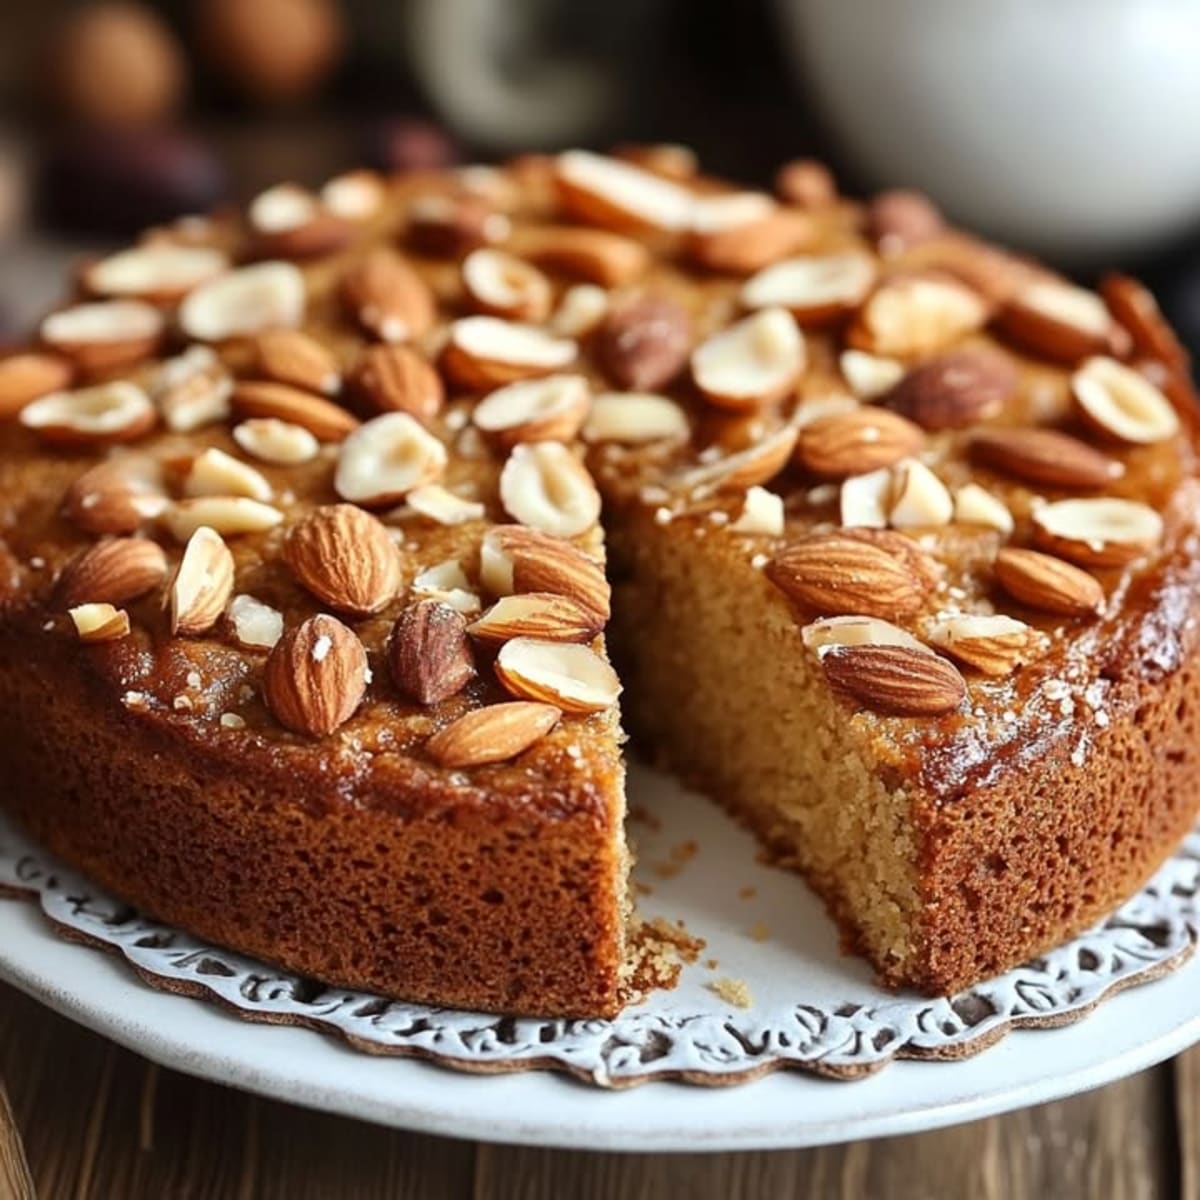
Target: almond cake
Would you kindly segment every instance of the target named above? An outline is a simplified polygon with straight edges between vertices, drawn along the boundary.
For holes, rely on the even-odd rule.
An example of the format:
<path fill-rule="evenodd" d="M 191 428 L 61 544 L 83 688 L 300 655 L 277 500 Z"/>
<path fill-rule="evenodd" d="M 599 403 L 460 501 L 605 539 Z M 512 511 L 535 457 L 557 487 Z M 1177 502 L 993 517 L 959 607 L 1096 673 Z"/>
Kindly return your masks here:
<path fill-rule="evenodd" d="M 237 212 L 183 219 L 81 269 L 31 346 L 0 360 L 0 802 L 52 851 L 123 899 L 195 934 L 325 981 L 431 1004 L 544 1015 L 614 1015 L 637 989 L 637 919 L 629 899 L 619 702 L 636 741 L 752 827 L 770 856 L 800 871 L 883 983 L 939 994 L 990 976 L 1073 936 L 1135 891 L 1187 831 L 1198 805 L 1197 492 L 1188 358 L 1143 287 L 1116 275 L 1094 292 L 948 226 L 928 199 L 903 191 L 850 202 L 815 162 L 789 163 L 770 195 L 705 176 L 681 147 L 567 153 L 388 179 L 357 170 L 314 190 L 282 183 Z"/>

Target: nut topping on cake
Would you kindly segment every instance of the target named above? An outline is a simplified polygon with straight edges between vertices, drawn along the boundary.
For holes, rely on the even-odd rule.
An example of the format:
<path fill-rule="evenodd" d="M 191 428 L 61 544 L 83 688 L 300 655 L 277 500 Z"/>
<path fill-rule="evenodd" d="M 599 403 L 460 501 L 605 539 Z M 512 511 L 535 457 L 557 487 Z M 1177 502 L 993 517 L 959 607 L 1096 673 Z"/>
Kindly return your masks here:
<path fill-rule="evenodd" d="M 565 596 L 549 592 L 529 592 L 502 597 L 467 627 L 470 634 L 483 642 L 500 643 L 519 637 L 531 637 L 551 641 L 574 642 L 590 642 L 600 630 L 602 624 L 595 614 Z"/>
<path fill-rule="evenodd" d="M 185 496 L 242 496 L 265 502 L 272 498 L 273 490 L 268 480 L 255 468 L 215 447 L 208 447 L 190 461 L 183 477 L 182 489 Z"/>
<path fill-rule="evenodd" d="M 976 459 L 996 469 L 1031 483 L 1060 488 L 1104 488 L 1124 473 L 1123 464 L 1075 437 L 1052 430 L 1036 428 L 998 428 L 979 431 L 971 440 L 970 449 Z"/>
<path fill-rule="evenodd" d="M 255 363 L 259 372 L 268 379 L 278 383 L 288 384 L 303 390 L 333 396 L 341 388 L 341 376 L 334 356 L 324 345 L 309 335 L 297 330 L 287 329 L 276 329 L 261 333 L 254 340 Z"/>
<path fill-rule="evenodd" d="M 477 311 L 517 321 L 541 323 L 549 316 L 553 295 L 549 280 L 534 266 L 510 253 L 494 249 L 478 249 L 469 254 L 461 265 L 462 280 L 469 301 Z"/>
<path fill-rule="evenodd" d="M 520 523 L 550 534 L 566 537 L 578 535 L 590 529 L 599 518 L 601 503 L 599 492 L 586 468 L 566 445 L 554 441 L 517 444 L 512 450 L 500 476 L 500 498 L 506 512 Z"/>
<path fill-rule="evenodd" d="M 234 409 L 239 417 L 272 418 L 301 426 L 323 441 L 340 441 L 360 426 L 357 418 L 328 399 L 287 384 L 267 381 L 239 381 L 234 388 L 232 399 Z"/>
<path fill-rule="evenodd" d="M 957 489 L 954 494 L 954 520 L 960 523 L 979 525 L 996 530 L 1005 535 L 1012 534 L 1014 527 L 1014 521 L 1011 513 L 1003 501 L 976 483 L 969 483 Z"/>
<path fill-rule="evenodd" d="M 590 396 L 587 379 L 579 375 L 553 375 L 537 379 L 520 381 L 500 388 L 485 396 L 473 409 L 472 420 L 477 428 L 494 439 L 499 446 L 509 447 L 522 442 L 547 441 L 569 441 L 575 437 L 589 412 Z"/>
<path fill-rule="evenodd" d="M 58 583 L 58 599 L 66 608 L 90 602 L 103 602 L 117 606 L 139 598 L 161 584 L 167 573 L 167 561 L 164 551 L 157 543 L 145 538 L 119 537 L 100 541 L 85 551 L 68 565 Z"/>
<path fill-rule="evenodd" d="M 920 427 L 898 414 L 877 407 L 863 407 L 844 412 L 834 412 L 804 424 L 799 431 L 795 452 L 796 461 L 811 473 L 835 478 L 867 473 L 890 466 L 918 453 L 924 447 L 925 437 Z"/>
<path fill-rule="evenodd" d="M 443 767 L 459 769 L 506 761 L 517 756 L 549 733 L 561 718 L 561 710 L 552 704 L 516 701 L 492 705 L 469 712 L 441 730 L 428 740 L 425 748 L 432 759 Z"/>
<path fill-rule="evenodd" d="M 916 458 L 902 461 L 895 469 L 888 523 L 895 529 L 924 528 L 949 524 L 954 514 L 954 502 L 947 488 L 933 472 Z"/>
<path fill-rule="evenodd" d="M 875 240 L 881 255 L 890 256 L 902 253 L 912 247 L 935 238 L 945 230 L 945 223 L 941 213 L 928 197 L 917 191 L 899 189 L 881 193 L 873 198 L 868 207 L 867 218 L 868 232 Z"/>
<path fill-rule="evenodd" d="M 368 421 L 352 433 L 341 445 L 333 488 L 343 499 L 370 506 L 381 506 L 399 501 L 410 491 L 440 479 L 446 467 L 447 457 L 445 446 L 406 412 L 392 412 Z"/>
<path fill-rule="evenodd" d="M 875 281 L 877 267 L 868 254 L 852 251 L 838 254 L 806 256 L 784 260 L 766 268 L 747 281 L 741 292 L 741 300 L 746 307 L 755 309 L 781 307 L 787 310 L 802 324 L 820 324 L 837 319 L 859 306 Z"/>
<path fill-rule="evenodd" d="M 403 342 L 422 337 L 432 328 L 435 320 L 435 299 L 429 286 L 410 264 L 392 249 L 382 246 L 372 250 L 342 277 L 340 295 L 347 313 L 361 325 L 366 332 L 385 342 Z"/>
<path fill-rule="evenodd" d="M 356 616 L 365 616 L 380 611 L 397 595 L 403 579 L 398 551 L 386 528 L 377 518 L 350 503 L 315 508 L 290 529 L 285 548 L 285 557 L 298 581 L 320 599 L 338 611 Z"/>
<path fill-rule="evenodd" d="M 268 329 L 295 327 L 303 319 L 306 303 L 306 292 L 303 274 L 293 263 L 273 261 L 254 264 L 226 273 L 192 290 L 183 301 L 178 312 L 178 322 L 185 335 L 198 341 L 217 342 L 236 337 L 249 336 Z"/>
<path fill-rule="evenodd" d="M 1021 347 L 1051 360 L 1072 363 L 1091 355 L 1106 353 L 1112 348 L 1117 329 L 1103 300 L 1094 293 L 1059 280 L 1042 278 L 1030 283 L 1017 293 L 1001 311 L 998 320 L 1000 331 Z"/>
<path fill-rule="evenodd" d="M 225 272 L 230 266 L 227 256 L 218 249 L 161 243 L 147 243 L 118 252 L 91 264 L 83 273 L 81 282 L 88 292 L 100 296 L 135 298 L 160 303 L 168 303 L 178 299 L 193 288 Z"/>
<path fill-rule="evenodd" d="M 134 383 L 117 380 L 71 391 L 52 392 L 26 405 L 20 412 L 20 423 L 48 443 L 77 446 L 134 440 L 148 432 L 157 421 L 157 411 L 144 390 Z"/>
<path fill-rule="evenodd" d="M 67 359 L 51 353 L 29 352 L 14 355 L 0 361 L 0 421 L 15 416 L 29 403 L 49 393 L 66 390 L 74 379 L 74 368 Z"/>
<path fill-rule="evenodd" d="M 860 350 L 849 349 L 842 352 L 839 358 L 839 367 L 843 378 L 857 397 L 863 400 L 873 400 L 887 393 L 904 378 L 906 367 L 900 360 L 868 353 Z"/>
<path fill-rule="evenodd" d="M 234 638 L 240 646 L 255 650 L 270 649 L 279 641 L 283 631 L 283 616 L 280 611 L 247 594 L 241 594 L 233 597 L 228 610 L 229 622 Z"/>
<path fill-rule="evenodd" d="M 375 410 L 381 413 L 394 411 L 407 412 L 425 424 L 429 422 L 440 412 L 444 402 L 444 387 L 440 377 L 431 364 L 409 346 L 377 344 L 367 348 L 355 368 L 352 377 L 352 384 L 356 392 Z"/>
<path fill-rule="evenodd" d="M 642 392 L 606 392 L 594 396 L 582 432 L 583 439 L 590 443 L 616 442 L 626 445 L 638 445 L 655 442 L 676 442 L 686 440 L 691 432 L 686 412 L 678 403 L 665 396 Z"/>
<path fill-rule="evenodd" d="M 388 661 L 393 681 L 402 694 L 424 705 L 433 705 L 459 692 L 476 674 L 463 614 L 436 599 L 417 600 L 405 608 L 396 621 L 388 645 Z"/>
<path fill-rule="evenodd" d="M 1034 510 L 1033 517 L 1036 540 L 1046 549 L 1081 565 L 1099 567 L 1120 566 L 1152 550 L 1160 543 L 1163 533 L 1163 519 L 1150 507 L 1140 502 L 1117 498 L 1091 498 L 1061 501 L 1042 505 Z"/>
<path fill-rule="evenodd" d="M 219 533 L 210 528 L 202 527 L 191 534 L 167 591 L 167 597 L 170 627 L 173 634 L 194 635 L 206 632 L 217 623 L 232 594 L 235 573 L 233 557 Z"/>
<path fill-rule="evenodd" d="M 905 647 L 916 652 L 931 654 L 931 650 L 905 630 L 881 618 L 855 615 L 841 615 L 817 620 L 801 628 L 801 635 L 806 648 L 820 660 L 827 654 L 840 648 L 872 645 Z"/>
<path fill-rule="evenodd" d="M 599 332 L 596 350 L 598 360 L 609 376 L 620 386 L 635 391 L 654 391 L 671 382 L 685 367 L 692 341 L 691 321 L 685 311 L 677 302 L 661 296 L 642 295 L 610 311 Z"/>
<path fill-rule="evenodd" d="M 1179 419 L 1166 396 L 1146 377 L 1109 357 L 1097 356 L 1086 361 L 1072 376 L 1072 389 L 1079 410 L 1090 426 L 1105 436 L 1130 444 L 1147 444 L 1168 440 L 1179 431 Z"/>
<path fill-rule="evenodd" d="M 1042 611 L 1068 616 L 1094 616 L 1103 608 L 1104 592 L 1098 581 L 1082 570 L 1051 555 L 1023 548 L 1005 548 L 998 553 L 994 565 L 996 579 L 1004 590 L 1020 602 Z"/>
<path fill-rule="evenodd" d="M 930 641 L 958 660 L 990 676 L 1007 676 L 1018 666 L 1037 656 L 1045 647 L 1046 637 L 1019 620 L 1000 614 L 990 615 L 962 615 L 949 617 L 933 623 L 928 634 Z"/>
<path fill-rule="evenodd" d="M 181 354 L 164 362 L 157 372 L 153 387 L 153 395 L 166 425 L 172 432 L 187 433 L 226 419 L 231 411 L 230 399 L 234 380 L 212 349 L 197 343 Z"/>
<path fill-rule="evenodd" d="M 901 716 L 940 715 L 957 709 L 967 694 L 965 682 L 954 665 L 924 648 L 917 650 L 905 646 L 869 644 L 832 648 L 819 659 L 832 689 L 879 712 Z"/>
<path fill-rule="evenodd" d="M 55 312 L 44 319 L 40 327 L 41 341 L 69 358 L 84 371 L 103 371 L 135 363 L 149 356 L 155 349 L 163 333 L 165 324 L 162 313 L 153 306 L 137 300 L 112 300 L 79 305 Z"/>
<path fill-rule="evenodd" d="M 311 461 L 319 454 L 320 444 L 315 436 L 303 426 L 276 418 L 253 418 L 236 424 L 231 431 L 232 438 L 242 450 L 261 461 L 276 465 L 296 465 Z"/>
<path fill-rule="evenodd" d="M 905 357 L 936 353 L 962 337 L 981 328 L 989 316 L 988 306 L 981 296 L 963 283 L 949 277 L 915 275 L 892 277 L 879 286 L 860 309 L 846 337 L 853 347 L 878 354 Z"/>
<path fill-rule="evenodd" d="M 102 642 L 115 640 L 128 636 L 131 631 L 130 619 L 126 612 L 108 603 L 86 603 L 70 608 L 69 614 L 80 640 L 84 642 Z"/>
<path fill-rule="evenodd" d="M 645 246 L 630 238 L 605 230 L 568 227 L 543 227 L 525 232 L 516 243 L 527 258 L 547 269 L 556 270 L 604 288 L 614 288 L 629 284 L 644 274 L 649 265 L 650 256 Z"/>
<path fill-rule="evenodd" d="M 448 341 L 442 352 L 442 366 L 453 381 L 464 389 L 482 390 L 523 379 L 555 373 L 569 366 L 575 360 L 577 349 L 575 341 L 557 337 L 537 327 L 486 316 L 459 319 L 452 324 Z"/>
<path fill-rule="evenodd" d="M 913 368 L 886 394 L 886 403 L 927 430 L 955 429 L 962 428 L 997 415 L 1016 388 L 1017 376 L 1012 362 L 995 351 L 979 348 L 967 348 L 945 354 Z"/>
<path fill-rule="evenodd" d="M 549 703 L 568 713 L 586 713 L 603 711 L 615 703 L 621 691 L 621 686 L 614 670 L 600 655 L 585 645 L 526 637 L 518 637 L 504 643 L 497 656 L 495 666 L 497 678 L 508 691 L 519 698 Z"/>
<path fill-rule="evenodd" d="M 198 528 L 208 526 L 225 536 L 260 533 L 270 529 L 281 523 L 284 514 L 272 505 L 243 496 L 217 495 L 179 500 L 168 506 L 162 514 L 162 522 L 178 542 L 187 542 Z"/>
<path fill-rule="evenodd" d="M 567 597 L 594 616 L 602 626 L 609 619 L 611 590 L 600 565 L 568 540 L 519 526 L 497 526 L 483 537 L 480 554 L 480 577 L 485 588 L 495 596 L 529 592 L 547 592 Z"/>
<path fill-rule="evenodd" d="M 157 462 L 147 457 L 129 455 L 103 460 L 79 476 L 69 487 L 64 498 L 64 514 L 80 529 L 93 534 L 127 534 L 135 531 L 148 521 L 160 515 L 168 506 L 161 469 Z"/>
<path fill-rule="evenodd" d="M 268 707 L 279 722 L 291 731 L 313 737 L 321 737 L 332 733 L 348 720 L 358 708 L 366 689 L 368 666 L 365 649 L 356 634 L 331 615 L 317 614 L 283 635 L 268 657 L 263 677 L 263 695 Z"/>
<path fill-rule="evenodd" d="M 741 199 L 750 200 L 753 194 L 715 197 L 699 203 L 693 214 L 693 227 L 688 239 L 688 252 L 693 260 L 709 270 L 745 275 L 759 271 L 795 252 L 812 238 L 813 226 L 808 216 L 793 209 L 780 208 L 768 203 L 767 207 L 746 205 L 742 213 L 732 212 L 732 202 Z M 712 220 L 713 206 L 723 201 L 730 205 L 729 221 Z"/>
<path fill-rule="evenodd" d="M 719 407 L 738 410 L 770 404 L 782 399 L 792 391 L 805 365 L 805 340 L 791 317 L 783 308 L 763 309 L 707 339 L 691 355 L 692 373 L 697 386 L 708 401 Z"/>
<path fill-rule="evenodd" d="M 557 156 L 555 174 L 562 203 L 567 210 L 585 221 L 621 230 L 644 231 L 684 231 L 690 224 L 693 202 L 692 194 L 680 185 L 625 162 L 584 151 L 573 150 Z"/>

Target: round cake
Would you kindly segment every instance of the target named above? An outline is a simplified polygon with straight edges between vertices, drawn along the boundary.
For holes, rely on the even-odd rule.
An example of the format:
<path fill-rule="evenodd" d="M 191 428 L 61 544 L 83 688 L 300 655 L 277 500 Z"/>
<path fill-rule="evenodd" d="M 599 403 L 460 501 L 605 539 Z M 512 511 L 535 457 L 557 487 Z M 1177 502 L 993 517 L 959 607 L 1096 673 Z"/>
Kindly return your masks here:
<path fill-rule="evenodd" d="M 1115 275 L 1094 292 L 949 226 L 926 198 L 901 191 L 849 202 L 817 163 L 789 163 L 771 195 L 707 176 L 681 147 L 523 157 L 505 165 L 272 186 L 241 212 L 181 220 L 80 268 L 62 305 L 41 323 L 36 344 L 0 360 L 0 804 L 61 859 L 159 920 L 321 980 L 419 1002 L 513 1013 L 607 1017 L 667 971 L 629 900 L 621 716 L 640 745 L 752 827 L 771 856 L 805 875 L 844 935 L 887 985 L 945 993 L 1011 967 L 1084 929 L 1139 887 L 1191 826 L 1199 797 L 1195 412 L 1187 357 L 1144 287 Z"/>

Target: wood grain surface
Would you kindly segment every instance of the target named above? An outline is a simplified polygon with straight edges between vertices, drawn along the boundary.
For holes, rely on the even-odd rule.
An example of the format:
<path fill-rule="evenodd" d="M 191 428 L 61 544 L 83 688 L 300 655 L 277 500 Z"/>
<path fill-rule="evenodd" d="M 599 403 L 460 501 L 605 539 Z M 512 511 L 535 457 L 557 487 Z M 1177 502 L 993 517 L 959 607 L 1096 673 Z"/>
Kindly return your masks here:
<path fill-rule="evenodd" d="M 1048 1200 L 1158 1200 L 1161 1196 L 1200 1200 L 1200 1049 L 1107 1088 L 1030 1110 L 931 1133 L 812 1150 L 702 1155 L 602 1154 L 488 1145 L 394 1131 L 261 1099 L 161 1069 L 42 1008 L 13 989 L 0 988 L 0 1200 L 227 1200 L 375 1200 L 743 1200 L 792 1197 L 845 1200 Z"/>

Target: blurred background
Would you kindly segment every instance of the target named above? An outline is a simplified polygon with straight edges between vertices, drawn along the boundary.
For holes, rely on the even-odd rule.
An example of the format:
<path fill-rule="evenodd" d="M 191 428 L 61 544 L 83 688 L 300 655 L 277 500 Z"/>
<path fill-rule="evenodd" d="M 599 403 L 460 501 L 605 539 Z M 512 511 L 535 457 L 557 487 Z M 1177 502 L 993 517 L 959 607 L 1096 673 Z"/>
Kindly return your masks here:
<path fill-rule="evenodd" d="M 782 160 L 813 154 L 829 161 L 846 191 L 903 185 L 925 190 L 955 219 L 1015 247 L 1035 251 L 1085 280 L 1102 267 L 1120 267 L 1145 276 L 1194 348 L 1200 343 L 1200 4 L 1197 0 L 728 0 L 50 0 L 0 0 L 0 339 L 11 342 L 57 294 L 62 268 L 79 253 L 125 240 L 145 225 L 251 195 L 285 178 L 312 185 L 352 164 L 394 168 L 493 159 L 519 151 L 636 141 L 687 142 L 710 170 L 765 184 Z"/>

